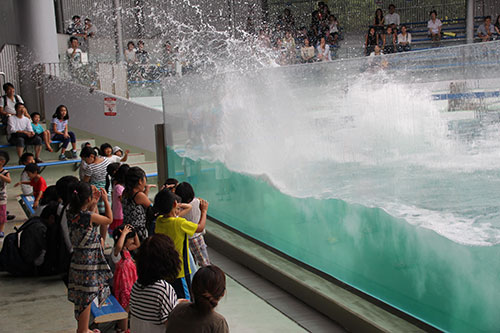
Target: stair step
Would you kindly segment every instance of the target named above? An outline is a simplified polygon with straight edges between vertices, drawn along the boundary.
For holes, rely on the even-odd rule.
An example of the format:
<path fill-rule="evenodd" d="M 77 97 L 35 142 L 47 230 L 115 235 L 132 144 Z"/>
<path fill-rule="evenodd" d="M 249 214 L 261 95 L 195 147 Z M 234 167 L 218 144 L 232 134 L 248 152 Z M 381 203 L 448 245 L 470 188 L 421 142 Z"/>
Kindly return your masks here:
<path fill-rule="evenodd" d="M 152 173 L 156 173 L 157 171 L 157 166 L 156 162 L 144 162 L 140 163 L 131 163 L 130 166 L 137 166 L 144 170 L 145 173 L 147 174 Z"/>
<path fill-rule="evenodd" d="M 144 153 L 130 153 L 126 162 L 125 163 L 129 164 L 146 162 L 145 156 Z"/>

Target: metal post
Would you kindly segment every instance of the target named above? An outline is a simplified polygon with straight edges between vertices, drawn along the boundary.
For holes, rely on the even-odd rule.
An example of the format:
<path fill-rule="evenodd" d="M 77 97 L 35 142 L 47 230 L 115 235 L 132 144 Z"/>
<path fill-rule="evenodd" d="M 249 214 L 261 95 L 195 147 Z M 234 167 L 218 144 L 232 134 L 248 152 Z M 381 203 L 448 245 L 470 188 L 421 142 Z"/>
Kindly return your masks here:
<path fill-rule="evenodd" d="M 168 177 L 168 165 L 166 145 L 165 128 L 165 124 L 155 124 L 155 133 L 156 151 L 157 169 L 158 177 L 157 175 L 158 188 L 160 188 L 166 181 Z"/>
<path fill-rule="evenodd" d="M 474 42 L 474 9 L 475 1 L 473 0 L 467 0 L 467 4 L 466 25 L 466 39 L 468 44 Z"/>
<path fill-rule="evenodd" d="M 124 56 L 122 48 L 124 47 L 123 40 L 122 20 L 121 17 L 121 5 L 120 0 L 114 0 L 114 4 L 115 26 L 115 33 L 116 55 L 116 61 L 119 62 L 123 62 L 124 60 Z"/>

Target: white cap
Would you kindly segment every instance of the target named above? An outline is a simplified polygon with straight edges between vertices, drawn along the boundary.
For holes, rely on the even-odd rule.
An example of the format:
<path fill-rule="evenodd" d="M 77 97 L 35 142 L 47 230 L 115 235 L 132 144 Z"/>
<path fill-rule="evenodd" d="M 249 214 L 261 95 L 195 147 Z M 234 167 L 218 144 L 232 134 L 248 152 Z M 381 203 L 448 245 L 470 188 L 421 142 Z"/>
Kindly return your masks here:
<path fill-rule="evenodd" d="M 118 151 L 122 151 L 123 154 L 123 150 L 118 146 L 114 146 L 112 149 L 112 154 L 114 154 Z"/>

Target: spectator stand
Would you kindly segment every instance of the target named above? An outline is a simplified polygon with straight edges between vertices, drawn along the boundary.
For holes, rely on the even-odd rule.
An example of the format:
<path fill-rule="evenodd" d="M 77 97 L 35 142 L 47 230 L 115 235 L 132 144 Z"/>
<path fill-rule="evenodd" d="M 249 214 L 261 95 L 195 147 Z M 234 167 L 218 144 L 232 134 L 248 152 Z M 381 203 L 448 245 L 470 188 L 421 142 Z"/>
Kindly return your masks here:
<path fill-rule="evenodd" d="M 439 46 L 448 46 L 465 43 L 466 39 L 466 31 L 465 18 L 457 18 L 455 19 L 446 19 L 441 21 L 443 24 L 441 31 L 442 31 L 442 37 Z M 414 22 L 402 23 L 407 26 L 408 30 L 412 35 L 412 50 L 423 50 L 431 48 L 432 44 L 432 41 L 428 34 L 427 21 L 422 21 L 418 22 Z M 481 41 L 476 35 L 477 29 L 484 19 L 482 16 L 474 17 L 474 29 L 475 41 Z"/>

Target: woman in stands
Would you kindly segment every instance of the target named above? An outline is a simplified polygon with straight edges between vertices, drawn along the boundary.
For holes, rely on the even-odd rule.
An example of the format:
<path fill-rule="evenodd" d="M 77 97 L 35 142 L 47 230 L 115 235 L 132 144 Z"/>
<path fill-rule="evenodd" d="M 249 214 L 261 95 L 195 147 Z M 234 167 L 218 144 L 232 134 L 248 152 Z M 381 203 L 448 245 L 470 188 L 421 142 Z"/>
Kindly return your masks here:
<path fill-rule="evenodd" d="M 385 22 L 383 21 L 385 20 L 384 17 L 383 12 L 381 8 L 377 8 L 375 12 L 375 16 L 374 18 L 373 25 L 377 34 L 378 35 L 379 35 L 383 34 Z"/>
<path fill-rule="evenodd" d="M 167 328 L 166 332 L 183 332 L 200 333 L 204 332 L 223 333 L 229 332 L 229 328 L 225 318 L 214 310 L 220 299 L 224 296 L 226 289 L 226 280 L 224 272 L 216 266 L 212 265 L 208 265 L 199 269 L 194 276 L 192 283 L 192 294 L 194 298 L 194 303 L 185 302 L 180 303 L 174 308 L 167 323 Z"/>
<path fill-rule="evenodd" d="M 155 234 L 144 241 L 141 245 L 135 257 L 136 261 L 137 273 L 138 278 L 132 289 L 130 297 L 130 331 L 136 333 L 164 333 L 166 323 L 169 318 L 170 313 L 177 303 L 177 296 L 174 289 L 170 283 L 175 280 L 178 274 L 181 264 L 179 256 L 171 239 L 167 236 L 160 234 Z M 190 332 L 182 329 L 178 332 Z"/>
<path fill-rule="evenodd" d="M 433 9 L 430 13 L 430 19 L 428 22 L 428 26 L 429 34 L 433 42 L 434 46 L 438 46 L 440 44 L 438 44 L 441 38 L 441 33 L 442 23 L 437 17 L 437 12 Z"/>
<path fill-rule="evenodd" d="M 105 259 L 97 225 L 109 225 L 112 221 L 112 215 L 111 208 L 107 199 L 107 194 L 103 188 L 99 191 L 86 182 L 79 182 L 73 189 L 70 195 L 70 202 L 67 214 L 70 237 L 73 248 L 73 253 L 69 270 L 68 283 L 68 300 L 74 303 L 74 311 L 78 324 L 77 333 L 90 333 L 89 326 L 91 303 L 97 299 L 97 304 L 102 304 L 110 294 L 110 290 L 107 281 L 111 279 L 113 275 Z M 105 209 L 104 216 L 93 212 L 100 198 L 104 201 Z"/>
<path fill-rule="evenodd" d="M 370 27 L 365 40 L 365 55 L 368 56 L 373 52 L 375 48 L 378 44 L 378 36 L 374 27 Z"/>
<path fill-rule="evenodd" d="M 68 130 L 68 126 L 69 114 L 66 106 L 62 105 L 59 105 L 56 110 L 56 111 L 52 117 L 51 128 L 50 127 L 51 137 L 52 141 L 62 141 L 61 152 L 59 159 L 62 160 L 66 160 L 65 152 L 69 142 L 71 142 L 72 148 L 72 158 L 77 158 L 76 143 L 76 137 L 73 132 Z"/>
<path fill-rule="evenodd" d="M 397 46 L 398 52 L 409 51 L 411 50 L 411 33 L 407 32 L 407 29 L 405 25 L 401 25 L 401 32 L 397 37 Z"/>
<path fill-rule="evenodd" d="M 326 41 L 325 37 L 322 36 L 320 40 L 320 43 L 317 48 L 317 55 L 318 61 L 331 61 L 330 47 L 329 46 L 326 42 Z"/>
<path fill-rule="evenodd" d="M 383 43 L 382 47 L 384 54 L 387 54 L 394 53 L 396 48 L 396 37 L 393 32 L 391 26 L 387 27 L 386 34 L 383 35 Z"/>

